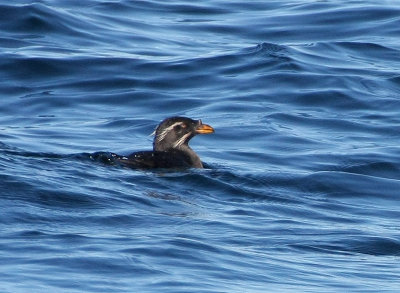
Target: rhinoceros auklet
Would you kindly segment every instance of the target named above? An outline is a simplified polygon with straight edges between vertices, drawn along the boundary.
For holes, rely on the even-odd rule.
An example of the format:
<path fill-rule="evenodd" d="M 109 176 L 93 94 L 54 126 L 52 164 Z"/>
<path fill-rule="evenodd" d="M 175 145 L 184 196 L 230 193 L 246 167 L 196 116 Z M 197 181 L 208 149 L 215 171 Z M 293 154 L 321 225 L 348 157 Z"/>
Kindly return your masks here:
<path fill-rule="evenodd" d="M 172 117 L 164 120 L 159 124 L 154 133 L 155 137 L 153 143 L 153 151 L 142 151 L 133 153 L 128 156 L 118 156 L 118 161 L 124 165 L 135 168 L 203 168 L 203 165 L 198 155 L 190 148 L 188 144 L 191 138 L 198 134 L 209 134 L 214 132 L 213 128 L 207 124 L 203 124 L 201 120 L 195 120 L 184 117 Z"/>

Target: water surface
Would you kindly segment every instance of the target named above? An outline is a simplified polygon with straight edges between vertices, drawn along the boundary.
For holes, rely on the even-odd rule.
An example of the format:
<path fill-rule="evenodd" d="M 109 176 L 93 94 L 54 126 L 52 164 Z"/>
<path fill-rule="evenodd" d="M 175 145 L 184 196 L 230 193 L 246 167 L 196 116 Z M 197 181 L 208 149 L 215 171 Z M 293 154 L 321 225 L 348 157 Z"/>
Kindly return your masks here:
<path fill-rule="evenodd" d="M 400 10 L 396 1 L 207 1 L 152 1 L 28 1 L 0 2 L 0 247 L 0 288 L 2 292 L 198 292 L 399 292 L 400 210 L 398 203 L 400 186 L 400 127 Z M 149 135 L 162 119 L 176 114 L 202 120 L 215 128 L 216 134 L 194 138 L 191 143 L 207 166 L 201 170 L 133 170 L 91 159 L 90 154 L 97 152 L 127 153 L 151 148 L 152 139 Z"/>

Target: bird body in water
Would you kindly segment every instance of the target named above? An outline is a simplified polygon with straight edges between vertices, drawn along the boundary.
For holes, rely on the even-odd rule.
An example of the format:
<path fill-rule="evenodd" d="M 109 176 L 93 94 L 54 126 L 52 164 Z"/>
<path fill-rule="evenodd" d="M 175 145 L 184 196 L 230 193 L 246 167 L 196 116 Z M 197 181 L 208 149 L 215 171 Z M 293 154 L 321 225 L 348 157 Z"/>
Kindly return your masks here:
<path fill-rule="evenodd" d="M 164 120 L 159 124 L 154 133 L 155 135 L 153 143 L 153 151 L 143 151 L 135 152 L 127 156 L 117 156 L 117 161 L 122 164 L 134 168 L 203 168 L 203 165 L 198 155 L 192 150 L 188 144 L 191 138 L 198 134 L 207 134 L 214 133 L 214 129 L 207 124 L 203 124 L 201 120 L 195 120 L 185 117 L 172 117 Z"/>

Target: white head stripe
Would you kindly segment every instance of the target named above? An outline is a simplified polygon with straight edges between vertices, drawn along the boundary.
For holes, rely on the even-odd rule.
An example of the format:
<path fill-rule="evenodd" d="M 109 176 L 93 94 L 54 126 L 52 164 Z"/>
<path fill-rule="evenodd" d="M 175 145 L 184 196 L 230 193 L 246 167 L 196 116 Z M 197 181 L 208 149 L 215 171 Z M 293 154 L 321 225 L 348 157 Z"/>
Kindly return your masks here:
<path fill-rule="evenodd" d="M 158 134 L 156 138 L 158 142 L 162 141 L 165 137 L 169 131 L 171 131 L 174 127 L 178 125 L 182 125 L 184 123 L 182 122 L 177 122 L 173 124 L 166 128 L 159 134 Z"/>
<path fill-rule="evenodd" d="M 185 142 L 189 135 L 190 137 L 191 133 L 188 133 L 186 134 L 180 138 L 177 142 L 174 143 L 173 147 L 176 148 L 177 148 Z"/>

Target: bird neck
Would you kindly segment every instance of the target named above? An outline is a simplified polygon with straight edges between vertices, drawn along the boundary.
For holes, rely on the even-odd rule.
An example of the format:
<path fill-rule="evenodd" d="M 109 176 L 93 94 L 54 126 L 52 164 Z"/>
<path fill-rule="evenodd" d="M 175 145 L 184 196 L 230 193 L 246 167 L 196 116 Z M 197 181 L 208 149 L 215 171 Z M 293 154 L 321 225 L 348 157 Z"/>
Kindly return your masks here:
<path fill-rule="evenodd" d="M 175 148 L 171 147 L 166 147 L 158 145 L 154 149 L 154 151 L 170 152 L 179 151 L 184 153 L 190 160 L 190 165 L 195 168 L 203 168 L 203 165 L 199 157 L 196 152 L 193 151 L 188 144 L 183 144 Z"/>
<path fill-rule="evenodd" d="M 203 168 L 203 165 L 199 157 L 196 152 L 195 152 L 186 144 L 180 145 L 177 149 L 182 151 L 186 153 L 190 158 L 192 166 L 192 167 L 197 168 Z"/>

